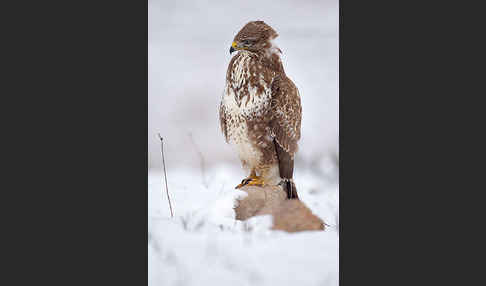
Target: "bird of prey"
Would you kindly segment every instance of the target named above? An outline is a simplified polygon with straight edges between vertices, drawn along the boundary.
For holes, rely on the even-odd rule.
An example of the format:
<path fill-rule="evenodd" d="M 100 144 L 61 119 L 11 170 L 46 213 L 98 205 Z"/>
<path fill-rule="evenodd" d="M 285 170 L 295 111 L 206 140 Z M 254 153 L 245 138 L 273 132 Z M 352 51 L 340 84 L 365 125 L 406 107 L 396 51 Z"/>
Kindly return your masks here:
<path fill-rule="evenodd" d="M 237 52 L 232 58 L 227 70 L 225 87 L 219 110 L 221 129 L 227 142 L 235 148 L 244 168 L 250 172 L 249 178 L 243 179 L 236 189 L 246 185 L 262 186 L 267 185 L 280 185 L 287 193 L 288 199 L 298 199 L 297 191 L 293 180 L 294 156 L 298 149 L 298 141 L 301 135 L 301 104 L 298 89 L 286 75 L 280 58 L 281 50 L 275 45 L 273 40 L 278 36 L 277 32 L 263 21 L 253 21 L 246 24 L 235 36 L 230 49 L 230 54 Z"/>

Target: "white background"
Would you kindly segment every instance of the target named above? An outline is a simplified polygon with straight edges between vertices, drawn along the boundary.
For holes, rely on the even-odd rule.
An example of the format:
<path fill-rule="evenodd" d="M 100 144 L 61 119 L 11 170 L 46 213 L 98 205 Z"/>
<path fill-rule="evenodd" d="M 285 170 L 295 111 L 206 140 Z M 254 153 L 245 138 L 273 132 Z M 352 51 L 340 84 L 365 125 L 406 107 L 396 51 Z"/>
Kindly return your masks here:
<path fill-rule="evenodd" d="M 243 25 L 252 20 L 263 20 L 279 33 L 277 43 L 283 52 L 282 59 L 286 73 L 294 81 L 300 92 L 303 110 L 302 127 L 302 137 L 296 163 L 306 166 L 322 156 L 337 156 L 338 146 L 338 1 L 254 1 L 149 1 L 149 41 L 148 50 L 149 102 L 148 132 L 149 168 L 161 168 L 160 143 L 156 135 L 159 131 L 166 141 L 165 147 L 168 154 L 166 162 L 169 167 L 199 165 L 197 149 L 202 153 L 207 164 L 225 162 L 233 164 L 239 164 L 236 156 L 226 144 L 220 131 L 218 109 L 224 86 L 227 67 L 230 60 L 229 48 L 235 35 Z M 188 134 L 193 136 L 194 145 Z"/>
<path fill-rule="evenodd" d="M 149 40 L 148 55 L 149 95 L 148 140 L 149 155 L 148 194 L 148 249 L 149 285 L 338 285 L 339 218 L 338 153 L 338 22 L 338 1 L 225 1 L 149 1 Z M 233 207 L 235 199 L 240 193 L 233 188 L 247 175 L 240 169 L 238 157 L 225 142 L 220 130 L 218 109 L 224 86 L 227 66 L 230 60 L 229 48 L 234 36 L 245 23 L 262 19 L 280 34 L 277 43 L 283 52 L 282 60 L 287 74 L 299 89 L 303 108 L 302 137 L 297 155 L 294 177 L 300 198 L 311 210 L 329 225 L 324 232 L 305 232 L 294 234 L 267 230 L 271 224 L 271 216 L 258 217 L 246 222 L 235 221 Z M 156 136 L 160 132 L 163 137 L 169 189 L 175 217 L 170 216 L 161 166 L 160 142 Z"/>

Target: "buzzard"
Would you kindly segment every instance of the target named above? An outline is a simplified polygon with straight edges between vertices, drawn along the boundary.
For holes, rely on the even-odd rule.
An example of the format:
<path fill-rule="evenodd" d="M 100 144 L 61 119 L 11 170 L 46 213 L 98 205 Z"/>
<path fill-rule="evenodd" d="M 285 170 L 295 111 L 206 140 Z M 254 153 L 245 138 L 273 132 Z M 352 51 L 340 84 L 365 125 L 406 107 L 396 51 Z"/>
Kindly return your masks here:
<path fill-rule="evenodd" d="M 276 31 L 262 21 L 253 21 L 248 23 L 237 33 L 230 48 L 230 54 L 237 51 L 236 55 L 231 60 L 227 70 L 225 87 L 219 110 L 221 129 L 227 143 L 235 147 L 244 168 L 250 172 L 249 178 L 243 179 L 236 189 L 246 185 L 281 185 L 286 192 L 289 199 L 298 199 L 297 191 L 293 180 L 294 156 L 297 151 L 301 125 L 301 109 L 300 96 L 298 90 L 294 84 L 286 75 L 280 58 L 281 50 L 272 42 L 278 35 Z"/>

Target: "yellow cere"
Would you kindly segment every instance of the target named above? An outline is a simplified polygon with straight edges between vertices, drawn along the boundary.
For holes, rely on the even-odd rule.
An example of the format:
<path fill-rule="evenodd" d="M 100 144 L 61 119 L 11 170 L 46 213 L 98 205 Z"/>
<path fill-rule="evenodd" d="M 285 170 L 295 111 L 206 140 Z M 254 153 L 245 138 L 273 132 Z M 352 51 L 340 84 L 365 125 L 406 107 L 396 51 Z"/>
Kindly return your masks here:
<path fill-rule="evenodd" d="M 232 42 L 232 47 L 234 48 L 238 47 L 237 46 L 236 42 Z"/>

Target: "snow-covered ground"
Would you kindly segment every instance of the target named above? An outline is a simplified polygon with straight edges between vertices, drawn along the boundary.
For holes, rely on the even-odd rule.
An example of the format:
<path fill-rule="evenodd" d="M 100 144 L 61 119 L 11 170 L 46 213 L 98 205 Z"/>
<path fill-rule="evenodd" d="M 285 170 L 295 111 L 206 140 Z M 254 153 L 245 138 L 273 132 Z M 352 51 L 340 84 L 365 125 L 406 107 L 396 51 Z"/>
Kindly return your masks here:
<path fill-rule="evenodd" d="M 148 207 L 149 243 L 148 247 L 149 285 L 228 285 L 338 285 L 338 153 L 338 19 L 338 0 L 290 0 L 272 1 L 250 0 L 181 0 L 173 1 L 149 0 L 148 21 L 148 155 L 149 170 Z M 256 218 L 244 223 L 234 220 L 233 204 L 235 196 L 242 195 L 233 188 L 247 175 L 239 167 L 238 157 L 225 141 L 220 131 L 218 110 L 224 85 L 227 66 L 231 58 L 228 50 L 234 36 L 243 25 L 252 20 L 263 20 L 279 33 L 277 43 L 283 52 L 282 59 L 286 73 L 298 87 L 302 103 L 302 138 L 299 143 L 294 176 L 301 200 L 330 226 L 323 232 L 305 232 L 293 234 L 267 230 L 272 221 L 270 216 Z M 157 132 L 164 137 L 169 189 L 171 195 L 175 217 L 171 219 L 161 170 L 160 145 Z"/>
<path fill-rule="evenodd" d="M 271 223 L 271 216 L 256 217 L 244 222 L 234 220 L 234 199 L 244 193 L 233 188 L 245 174 L 241 169 L 227 165 L 218 166 L 208 170 L 180 168 L 168 170 L 168 185 L 175 217 L 171 218 L 165 191 L 163 173 L 156 171 L 149 172 L 148 181 L 148 218 L 149 240 L 148 249 L 149 285 L 330 285 L 338 285 L 338 197 L 337 166 L 331 160 L 322 162 L 312 171 L 296 171 L 295 178 L 301 200 L 329 225 L 324 232 L 312 232 L 290 233 L 269 230 Z"/>

